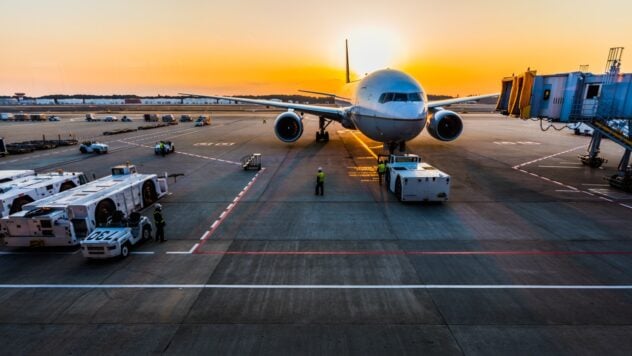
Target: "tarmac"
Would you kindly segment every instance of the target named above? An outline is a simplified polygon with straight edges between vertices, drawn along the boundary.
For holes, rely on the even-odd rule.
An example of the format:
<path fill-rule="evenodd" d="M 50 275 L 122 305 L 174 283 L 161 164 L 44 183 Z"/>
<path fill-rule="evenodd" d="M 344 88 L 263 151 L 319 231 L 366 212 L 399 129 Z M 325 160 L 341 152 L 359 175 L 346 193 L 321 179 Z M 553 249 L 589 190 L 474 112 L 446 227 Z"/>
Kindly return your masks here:
<path fill-rule="evenodd" d="M 134 123 L 83 122 L 83 114 L 62 113 L 62 122 L 30 123 L 0 123 L 0 130 L 8 142 L 73 135 L 80 140 L 95 139 L 111 145 L 107 155 L 82 155 L 76 146 L 0 158 L 0 169 L 21 169 L 81 171 L 97 178 L 108 174 L 111 166 L 130 161 L 143 173 L 184 174 L 169 180 L 170 195 L 162 199 L 168 241 L 143 243 L 128 258 L 89 262 L 75 249 L 0 249 L 0 342 L 3 354 L 362 354 L 571 355 L 592 354 L 629 355 L 632 351 L 632 195 L 610 188 L 602 177 L 614 174 L 623 150 L 610 141 L 602 141 L 602 153 L 609 161 L 600 169 L 585 168 L 576 156 L 586 150 L 590 137 L 574 135 L 571 130 L 541 132 L 538 122 L 510 119 L 491 113 L 464 113 L 464 133 L 456 142 L 438 142 L 425 132 L 409 143 L 407 149 L 453 177 L 450 201 L 440 204 L 401 203 L 377 182 L 375 155 L 382 145 L 334 123 L 329 127 L 330 143 L 315 142 L 317 119 L 306 115 L 304 136 L 293 145 L 279 142 L 273 132 L 274 113 L 250 111 L 214 112 L 212 126 L 194 128 L 192 123 L 113 136 L 100 135 L 108 129 L 143 125 L 140 114 L 133 113 Z M 262 171 L 244 171 L 239 163 L 242 156 L 261 152 L 264 165 Z M 162 138 L 174 141 L 177 152 L 163 157 L 153 154 L 153 145 Z M 326 173 L 325 196 L 314 196 L 315 174 L 320 165 Z"/>

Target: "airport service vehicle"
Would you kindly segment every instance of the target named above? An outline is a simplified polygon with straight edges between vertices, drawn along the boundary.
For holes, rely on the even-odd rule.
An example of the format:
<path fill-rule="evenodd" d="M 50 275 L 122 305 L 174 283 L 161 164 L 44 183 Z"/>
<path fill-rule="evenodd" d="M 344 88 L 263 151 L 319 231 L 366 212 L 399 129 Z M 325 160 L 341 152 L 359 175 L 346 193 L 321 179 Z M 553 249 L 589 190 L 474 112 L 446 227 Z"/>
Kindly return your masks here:
<path fill-rule="evenodd" d="M 108 153 L 108 149 L 109 147 L 107 144 L 90 141 L 85 141 L 80 145 L 79 149 L 82 154 L 87 153 L 91 153 L 102 154 Z"/>
<path fill-rule="evenodd" d="M 47 119 L 43 114 L 35 113 L 30 115 L 30 120 L 33 121 L 46 121 Z"/>
<path fill-rule="evenodd" d="M 15 179 L 11 181 L 0 184 L 0 217 L 8 216 L 21 210 L 24 205 L 55 194 L 61 192 L 68 190 L 87 183 L 88 179 L 82 172 L 61 172 L 55 173 L 51 173 L 32 175 Z"/>
<path fill-rule="evenodd" d="M 0 170 L 0 183 L 4 183 L 9 182 L 15 179 L 23 177 L 30 176 L 35 174 L 34 170 Z"/>
<path fill-rule="evenodd" d="M 52 121 L 56 122 L 60 121 L 60 118 L 57 116 L 49 116 L 48 119 L 48 121 Z"/>
<path fill-rule="evenodd" d="M 123 122 L 133 122 L 133 120 L 127 116 L 123 116 L 121 120 Z"/>
<path fill-rule="evenodd" d="M 82 254 L 85 258 L 102 259 L 111 258 L 119 256 L 128 257 L 131 247 L 143 241 L 151 240 L 152 225 L 149 219 L 137 212 L 132 212 L 128 221 L 111 222 L 105 227 L 98 227 L 84 239 L 80 241 Z"/>
<path fill-rule="evenodd" d="M 86 116 L 85 120 L 88 121 L 100 121 L 95 118 L 94 114 L 90 113 L 87 113 Z"/>
<path fill-rule="evenodd" d="M 106 116 L 103 121 L 106 122 L 113 122 L 118 121 L 118 118 L 115 116 Z"/>
<path fill-rule="evenodd" d="M 170 114 L 167 114 L 162 116 L 162 121 L 168 123 L 176 122 L 175 121 L 174 115 Z"/>
<path fill-rule="evenodd" d="M 8 121 L 13 120 L 13 114 L 9 113 L 0 113 L 0 121 Z"/>
<path fill-rule="evenodd" d="M 161 142 L 164 146 L 164 153 L 167 154 L 175 152 L 175 145 L 170 141 L 160 141 L 158 144 L 157 142 L 154 148 L 155 155 L 162 154 L 161 149 Z"/>
<path fill-rule="evenodd" d="M 340 95 L 328 93 L 310 91 L 308 93 L 329 96 L 341 107 L 334 107 L 244 98 L 209 95 L 180 94 L 198 98 L 202 97 L 288 109 L 288 111 L 278 115 L 273 126 L 275 134 L 280 141 L 290 143 L 297 141 L 304 132 L 303 117 L 305 113 L 319 117 L 319 129 L 316 134 L 316 141 L 328 141 L 327 126 L 332 122 L 339 122 L 344 128 L 360 130 L 363 134 L 371 139 L 383 143 L 391 154 L 398 147 L 401 152 L 405 152 L 405 144 L 420 134 L 425 126 L 433 138 L 442 141 L 452 141 L 458 138 L 464 129 L 461 117 L 453 111 L 445 110 L 443 106 L 497 96 L 493 94 L 449 99 L 429 102 L 425 91 L 415 79 L 403 72 L 390 69 L 376 71 L 357 81 L 351 82 L 348 55 L 348 46 L 346 46 L 346 84 Z"/>
<path fill-rule="evenodd" d="M 23 210 L 0 220 L 0 230 L 4 235 L 4 243 L 8 246 L 34 247 L 41 246 L 72 246 L 76 245 L 98 227 L 105 226 L 110 218 L 120 210 L 126 217 L 145 208 L 167 194 L 168 188 L 166 178 L 159 178 L 154 174 L 138 174 L 134 165 L 120 165 L 112 168 L 112 175 L 104 177 L 81 186 L 23 206 Z"/>
<path fill-rule="evenodd" d="M 388 162 L 386 176 L 386 181 L 388 189 L 395 194 L 400 201 L 415 201 L 442 202 L 448 200 L 450 189 L 450 176 L 447 174 L 426 163 L 421 162 L 421 158 L 418 155 L 410 154 L 399 155 L 391 154 Z"/>
<path fill-rule="evenodd" d="M 594 129 L 587 125 L 583 123 L 577 123 L 568 125 L 569 129 L 573 130 L 575 135 L 581 135 L 592 136 Z"/>
<path fill-rule="evenodd" d="M 211 124 L 211 116 L 201 115 L 196 119 L 195 124 L 195 126 L 206 126 Z"/>
<path fill-rule="evenodd" d="M 16 114 L 14 116 L 14 121 L 25 121 L 29 120 L 29 115 L 21 112 L 22 113 Z"/>
<path fill-rule="evenodd" d="M 186 114 L 182 115 L 181 114 L 180 121 L 181 122 L 191 122 L 192 120 L 191 116 Z"/>
<path fill-rule="evenodd" d="M 144 117 L 144 121 L 148 122 L 152 122 L 159 121 L 159 118 L 157 114 L 144 114 L 143 117 Z"/>

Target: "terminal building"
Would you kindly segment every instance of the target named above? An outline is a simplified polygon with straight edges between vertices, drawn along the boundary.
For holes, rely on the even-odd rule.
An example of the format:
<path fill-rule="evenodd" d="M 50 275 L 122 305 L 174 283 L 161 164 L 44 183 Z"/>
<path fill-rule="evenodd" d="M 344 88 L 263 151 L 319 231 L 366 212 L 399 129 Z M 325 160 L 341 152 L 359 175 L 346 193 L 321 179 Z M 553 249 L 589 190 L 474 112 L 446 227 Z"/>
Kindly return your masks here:
<path fill-rule="evenodd" d="M 528 70 L 522 74 L 503 79 L 501 92 L 496 109 L 503 114 L 524 119 L 537 118 L 551 122 L 570 123 L 584 123 L 595 130 L 586 154 L 580 157 L 583 163 L 594 168 L 600 167 L 605 160 L 599 156 L 601 139 L 605 136 L 624 148 L 624 153 L 618 167 L 618 174 L 608 178 L 611 185 L 632 192 L 632 169 L 629 165 L 632 148 L 632 140 L 629 135 L 632 130 L 632 73 L 620 73 L 623 48 L 617 47 L 610 50 L 604 74 L 594 74 L 581 71 L 548 75 L 539 75 L 534 71 Z"/>

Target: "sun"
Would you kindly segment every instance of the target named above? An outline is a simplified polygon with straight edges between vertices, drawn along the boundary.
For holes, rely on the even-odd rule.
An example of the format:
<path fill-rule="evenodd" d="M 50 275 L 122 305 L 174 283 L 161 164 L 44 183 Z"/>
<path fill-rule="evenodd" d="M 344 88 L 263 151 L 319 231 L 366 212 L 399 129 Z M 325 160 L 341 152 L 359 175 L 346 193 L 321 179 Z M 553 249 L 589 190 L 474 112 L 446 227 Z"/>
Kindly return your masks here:
<path fill-rule="evenodd" d="M 367 28 L 361 29 L 359 28 L 354 30 L 348 35 L 349 45 L 349 59 L 351 72 L 360 77 L 354 79 L 359 79 L 372 72 L 380 69 L 393 68 L 398 64 L 398 60 L 402 54 L 402 48 L 396 34 L 387 29 L 377 28 Z"/>

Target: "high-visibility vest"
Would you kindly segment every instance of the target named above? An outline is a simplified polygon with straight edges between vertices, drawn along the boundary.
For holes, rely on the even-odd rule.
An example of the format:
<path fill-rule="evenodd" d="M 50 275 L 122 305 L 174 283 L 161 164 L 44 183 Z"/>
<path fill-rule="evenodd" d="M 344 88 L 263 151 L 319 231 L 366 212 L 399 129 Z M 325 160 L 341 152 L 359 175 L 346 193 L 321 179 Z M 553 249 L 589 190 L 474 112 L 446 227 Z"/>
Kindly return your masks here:
<path fill-rule="evenodd" d="M 322 183 L 324 183 L 325 177 L 325 176 L 324 172 L 319 172 L 317 175 L 317 182 Z"/>
<path fill-rule="evenodd" d="M 378 173 L 385 173 L 386 168 L 384 163 L 379 163 L 377 167 Z"/>

